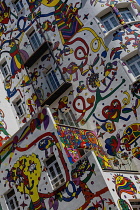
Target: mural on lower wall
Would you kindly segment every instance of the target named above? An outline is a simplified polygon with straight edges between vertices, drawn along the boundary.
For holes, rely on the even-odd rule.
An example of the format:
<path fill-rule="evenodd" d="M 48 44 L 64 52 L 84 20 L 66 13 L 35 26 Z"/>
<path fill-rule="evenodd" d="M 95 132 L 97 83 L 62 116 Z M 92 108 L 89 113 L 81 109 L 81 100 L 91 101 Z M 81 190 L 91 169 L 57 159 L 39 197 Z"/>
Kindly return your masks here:
<path fill-rule="evenodd" d="M 138 174 L 132 175 L 134 174 L 125 174 L 117 173 L 119 174 L 113 173 L 107 173 L 106 176 L 107 184 L 109 188 L 112 192 L 113 196 L 117 199 L 115 199 L 116 203 L 118 206 L 120 210 L 125 210 L 123 209 L 129 210 L 133 210 L 133 208 L 130 203 L 132 200 L 136 202 L 140 197 L 140 175 Z"/>
<path fill-rule="evenodd" d="M 29 122 L 6 143 L 2 148 L 0 153 L 1 157 L 1 174 L 2 178 L 0 182 L 1 188 L 1 196 L 10 189 L 14 189 L 18 202 L 19 207 L 24 209 L 39 210 L 54 209 L 52 210 L 65 209 L 67 205 L 72 209 L 82 210 L 86 209 L 90 210 L 95 208 L 112 210 L 116 209 L 115 205 L 98 167 L 98 165 L 92 153 L 89 153 L 79 159 L 76 159 L 71 166 L 65 152 L 61 146 L 64 142 L 59 139 L 56 128 L 53 124 L 49 115 L 49 112 L 44 108 L 40 113 Z M 54 187 L 52 180 L 49 174 L 49 169 L 45 163 L 47 159 L 55 155 L 59 166 L 59 175 L 61 174 L 64 179 L 58 188 Z M 81 139 L 81 133 L 86 145 L 88 144 L 87 139 L 90 139 L 91 143 L 97 148 L 99 145 L 96 137 L 93 132 L 78 130 L 73 131 L 73 138 Z M 70 141 L 70 129 L 67 133 L 67 139 L 64 141 Z M 59 126 L 59 133 L 63 131 L 64 127 L 60 128 Z M 102 181 L 102 186 L 98 183 Z M 103 150 L 101 153 L 104 156 Z M 81 140 L 80 145 L 83 143 Z M 76 202 L 77 200 L 81 202 Z"/>
<path fill-rule="evenodd" d="M 108 188 L 105 184 L 103 178 L 100 177 L 100 182 L 103 181 L 101 190 L 96 184 L 97 191 L 93 187 L 99 178 L 100 174 L 96 174 L 96 168 L 94 163 L 90 164 L 87 156 L 77 162 L 74 169 L 71 172 L 71 177 L 67 179 L 64 185 L 57 190 L 51 192 L 45 193 L 40 192 L 43 187 L 40 189 L 39 184 L 42 180 L 42 165 L 38 155 L 33 153 L 29 156 L 25 155 L 20 157 L 8 172 L 7 177 L 3 178 L 9 183 L 10 188 L 13 188 L 25 196 L 22 199 L 22 204 L 19 199 L 19 205 L 24 209 L 27 205 L 29 209 L 33 210 L 45 210 L 49 208 L 55 210 L 62 209 L 63 203 L 68 203 L 68 206 L 73 208 L 70 203 L 71 202 L 76 199 L 81 199 L 81 195 L 85 198 L 81 200 L 82 205 L 76 209 L 80 210 L 89 209 L 87 210 L 96 209 L 107 209 L 111 210 L 116 209 L 115 204 L 109 193 Z M 63 158 L 61 160 L 64 167 L 66 164 Z M 47 188 L 47 182 L 44 182 L 43 185 Z M 65 167 L 65 174 L 68 169 L 69 168 Z M 29 197 L 31 201 L 29 205 L 29 203 Z M 48 134 L 56 137 L 52 134 Z"/>

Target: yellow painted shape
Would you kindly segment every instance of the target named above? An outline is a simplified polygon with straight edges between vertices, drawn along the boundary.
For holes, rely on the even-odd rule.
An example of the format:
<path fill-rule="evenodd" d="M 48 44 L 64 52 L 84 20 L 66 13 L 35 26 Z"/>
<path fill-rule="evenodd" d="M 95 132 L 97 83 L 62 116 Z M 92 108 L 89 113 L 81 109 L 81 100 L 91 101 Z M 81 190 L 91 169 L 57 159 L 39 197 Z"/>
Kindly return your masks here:
<path fill-rule="evenodd" d="M 61 0 L 53 0 L 50 4 L 48 0 L 42 0 L 41 3 L 48 7 L 53 7 L 57 5 L 60 1 Z"/>

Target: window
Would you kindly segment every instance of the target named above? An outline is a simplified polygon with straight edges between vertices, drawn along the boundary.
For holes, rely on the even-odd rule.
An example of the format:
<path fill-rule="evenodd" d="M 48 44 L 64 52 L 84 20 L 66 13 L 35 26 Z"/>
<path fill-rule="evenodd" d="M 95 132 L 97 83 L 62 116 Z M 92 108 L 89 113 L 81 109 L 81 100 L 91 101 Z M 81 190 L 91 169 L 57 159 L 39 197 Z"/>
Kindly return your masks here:
<path fill-rule="evenodd" d="M 135 201 L 130 201 L 131 207 L 132 205 L 133 210 L 140 210 L 140 200 L 136 201 L 138 200 L 133 200 Z"/>
<path fill-rule="evenodd" d="M 90 150 L 85 149 L 81 148 L 78 148 L 78 150 L 80 154 L 81 157 L 90 151 Z"/>
<path fill-rule="evenodd" d="M 69 110 L 65 112 L 60 114 L 61 116 L 61 122 L 59 123 L 72 126 L 79 127 L 78 122 L 77 124 L 76 119 L 72 111 L 73 110 Z"/>
<path fill-rule="evenodd" d="M 19 99 L 14 102 L 14 104 L 17 114 L 19 118 L 23 116 L 25 112 L 24 106 L 22 101 L 20 97 Z"/>
<path fill-rule="evenodd" d="M 11 191 L 10 189 L 10 193 L 9 191 L 5 196 L 7 204 L 9 208 L 9 210 L 20 210 L 20 209 L 15 193 L 13 188 Z"/>
<path fill-rule="evenodd" d="M 100 18 L 103 23 L 103 24 L 105 27 L 107 31 L 109 31 L 120 24 L 119 23 L 118 21 L 112 12 L 110 12 Z"/>
<path fill-rule="evenodd" d="M 53 70 L 50 71 L 45 73 L 46 72 L 44 72 L 47 84 L 48 84 L 50 91 L 52 94 L 60 85 L 60 84 L 56 75 L 55 71 Z"/>
<path fill-rule="evenodd" d="M 17 12 L 20 12 L 24 6 L 23 5 L 22 0 L 17 0 L 13 3 L 15 4 L 15 8 Z"/>
<path fill-rule="evenodd" d="M 139 75 L 140 73 L 140 57 L 137 53 L 136 55 L 127 60 L 126 61 L 126 62 L 130 68 L 135 77 Z"/>
<path fill-rule="evenodd" d="M 36 33 L 34 29 L 32 32 L 32 33 L 29 34 L 29 38 L 31 45 L 32 46 L 34 51 L 35 51 L 40 47 L 41 43 L 41 42 L 37 33 L 37 31 Z"/>
<path fill-rule="evenodd" d="M 119 11 L 123 18 L 125 22 L 134 21 L 135 21 L 135 20 L 128 8 L 122 8 L 120 9 L 119 10 Z"/>
<path fill-rule="evenodd" d="M 8 65 L 6 61 L 2 64 L 2 73 L 5 79 L 6 77 L 7 76 L 10 74 L 10 70 Z"/>
<path fill-rule="evenodd" d="M 53 188 L 57 188 L 61 186 L 65 181 L 65 180 L 62 173 L 59 165 L 56 159 L 55 155 L 51 156 L 48 160 L 47 158 L 46 163 L 48 173 L 51 183 L 53 187 Z"/>

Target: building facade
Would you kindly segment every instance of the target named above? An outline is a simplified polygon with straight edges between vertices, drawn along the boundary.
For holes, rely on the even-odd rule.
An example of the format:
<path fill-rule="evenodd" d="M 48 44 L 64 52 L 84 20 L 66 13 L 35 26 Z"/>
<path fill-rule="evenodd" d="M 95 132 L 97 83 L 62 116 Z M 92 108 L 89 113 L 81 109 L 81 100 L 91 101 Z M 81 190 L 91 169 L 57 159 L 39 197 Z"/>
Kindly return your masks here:
<path fill-rule="evenodd" d="M 1 166 L 0 173 L 0 208 L 4 210 L 12 209 L 59 210 L 67 209 L 72 210 L 106 210 L 133 210 L 140 210 L 140 127 L 140 19 L 139 15 L 140 7 L 135 1 L 110 0 L 82 0 L 78 1 L 66 0 L 2 0 L 0 4 L 0 64 L 1 72 L 0 93 L 1 97 L 0 102 L 0 162 Z"/>

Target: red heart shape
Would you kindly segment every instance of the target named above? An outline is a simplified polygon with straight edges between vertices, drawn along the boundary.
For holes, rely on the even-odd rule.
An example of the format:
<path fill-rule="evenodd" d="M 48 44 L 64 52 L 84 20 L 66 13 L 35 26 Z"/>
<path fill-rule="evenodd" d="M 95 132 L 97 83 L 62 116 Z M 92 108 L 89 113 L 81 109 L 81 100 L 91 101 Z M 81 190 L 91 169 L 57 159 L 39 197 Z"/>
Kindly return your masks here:
<path fill-rule="evenodd" d="M 118 122 L 120 117 L 121 111 L 121 104 L 119 100 L 115 99 L 111 102 L 110 106 L 105 106 L 102 111 L 103 116 L 107 119 L 113 121 Z"/>

